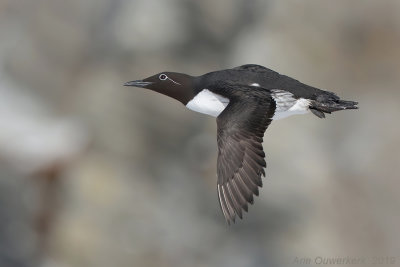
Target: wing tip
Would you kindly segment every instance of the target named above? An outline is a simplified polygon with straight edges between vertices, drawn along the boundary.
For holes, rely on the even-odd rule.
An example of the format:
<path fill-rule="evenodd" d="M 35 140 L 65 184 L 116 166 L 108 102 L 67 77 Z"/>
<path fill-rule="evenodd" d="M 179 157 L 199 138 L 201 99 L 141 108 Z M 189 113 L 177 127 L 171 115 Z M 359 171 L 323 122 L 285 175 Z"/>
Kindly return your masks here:
<path fill-rule="evenodd" d="M 240 205 L 240 207 L 236 207 L 235 208 L 234 203 L 230 203 L 229 199 L 226 198 L 226 193 L 232 193 L 228 188 L 224 189 L 225 187 L 219 184 L 217 185 L 218 197 L 219 203 L 227 225 L 230 226 L 236 224 L 236 215 L 241 221 L 244 217 L 244 213 L 243 212 L 244 210 L 247 214 L 249 209 L 249 208 L 248 204 L 253 205 L 255 201 L 254 200 L 254 196 L 258 196 L 258 187 L 256 192 L 252 192 L 250 201 L 246 199 L 245 203 Z M 228 196 L 231 198 L 231 202 L 232 200 L 232 196 Z M 238 212 L 237 208 L 241 209 Z"/>

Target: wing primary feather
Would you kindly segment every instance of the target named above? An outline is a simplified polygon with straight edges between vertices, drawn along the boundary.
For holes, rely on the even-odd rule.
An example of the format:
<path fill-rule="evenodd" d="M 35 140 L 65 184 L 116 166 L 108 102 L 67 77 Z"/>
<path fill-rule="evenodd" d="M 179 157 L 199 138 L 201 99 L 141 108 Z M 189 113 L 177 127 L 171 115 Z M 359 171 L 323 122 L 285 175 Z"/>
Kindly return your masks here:
<path fill-rule="evenodd" d="M 245 183 L 250 189 L 253 193 L 254 194 L 258 196 L 258 188 L 257 184 L 254 183 L 248 175 L 244 168 L 241 168 L 239 172 L 239 174 L 242 179 Z"/>
<path fill-rule="evenodd" d="M 245 170 L 248 175 L 249 180 L 255 184 L 257 186 L 262 186 L 261 178 L 260 176 L 254 168 L 254 166 L 251 166 L 251 165 L 248 159 L 249 159 L 248 157 L 243 161 L 243 165 Z"/>
<path fill-rule="evenodd" d="M 239 181 L 237 182 L 241 184 L 238 187 L 242 192 L 245 197 L 247 201 L 248 202 L 252 204 L 253 204 L 254 200 L 253 197 L 253 193 L 252 191 L 246 184 L 243 180 L 238 173 L 236 173 L 234 178 L 233 181 Z M 246 191 L 247 192 L 244 192 L 242 191 Z"/>
<path fill-rule="evenodd" d="M 227 210 L 229 211 L 228 215 L 229 213 L 229 219 L 233 221 L 234 223 L 235 221 L 235 212 L 233 208 L 232 207 L 231 200 L 230 200 L 228 195 L 225 189 L 224 185 L 221 185 L 222 190 L 225 202 L 227 205 Z"/>
<path fill-rule="evenodd" d="M 238 215 L 241 220 L 242 218 L 241 206 L 236 198 L 236 197 L 232 190 L 229 181 L 226 185 L 228 192 L 230 195 L 232 202 L 233 203 L 236 214 Z"/>
<path fill-rule="evenodd" d="M 232 188 L 236 193 L 236 195 L 240 198 L 240 202 L 243 209 L 244 210 L 247 212 L 248 211 L 248 207 L 246 198 L 243 195 L 243 194 L 238 187 L 235 180 L 233 179 L 231 180 Z"/>
<path fill-rule="evenodd" d="M 230 219 L 229 219 L 230 217 L 227 210 L 226 204 L 221 191 L 221 187 L 218 183 L 217 188 L 219 199 L 220 205 L 224 216 L 226 220 L 228 222 L 228 226 L 230 223 Z"/>
<path fill-rule="evenodd" d="M 258 155 L 250 148 L 246 150 L 246 153 L 248 153 L 251 159 L 256 163 L 260 165 L 265 168 L 266 167 L 266 163 L 264 159 L 265 158 L 263 158 Z"/>

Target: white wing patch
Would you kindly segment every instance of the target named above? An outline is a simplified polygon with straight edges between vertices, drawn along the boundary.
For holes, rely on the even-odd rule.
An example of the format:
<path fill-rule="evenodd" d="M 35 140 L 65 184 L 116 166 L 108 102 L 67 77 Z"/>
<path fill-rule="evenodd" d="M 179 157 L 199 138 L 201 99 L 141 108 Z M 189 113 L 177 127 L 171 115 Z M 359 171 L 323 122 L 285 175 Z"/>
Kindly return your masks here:
<path fill-rule="evenodd" d="M 272 120 L 276 120 L 288 117 L 289 116 L 299 114 L 305 114 L 309 112 L 309 108 L 310 100 L 302 98 L 295 99 L 291 93 L 286 91 L 280 90 L 272 90 L 272 96 L 276 103 L 276 108 L 275 113 Z"/>
<path fill-rule="evenodd" d="M 229 103 L 229 99 L 217 94 L 212 92 L 207 89 L 204 89 L 196 95 L 192 100 L 187 103 L 186 107 L 194 111 L 216 117 L 224 110 Z"/>

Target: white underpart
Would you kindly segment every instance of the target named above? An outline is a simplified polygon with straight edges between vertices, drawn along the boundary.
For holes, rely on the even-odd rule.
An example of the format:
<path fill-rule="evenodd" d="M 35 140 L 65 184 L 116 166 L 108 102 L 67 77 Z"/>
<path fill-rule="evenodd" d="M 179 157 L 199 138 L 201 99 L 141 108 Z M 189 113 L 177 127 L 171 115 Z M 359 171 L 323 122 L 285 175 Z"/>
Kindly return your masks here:
<path fill-rule="evenodd" d="M 292 115 L 301 114 L 305 114 L 309 112 L 309 108 L 310 100 L 302 98 L 297 99 L 289 92 L 281 90 L 272 90 L 272 96 L 276 103 L 276 109 L 274 114 L 273 119 L 274 120 L 282 119 Z"/>
<path fill-rule="evenodd" d="M 252 83 L 252 84 L 249 85 L 251 86 L 260 87 L 260 84 L 256 83 Z"/>
<path fill-rule="evenodd" d="M 187 103 L 186 107 L 194 111 L 216 117 L 224 110 L 229 103 L 229 99 L 226 98 L 220 95 L 216 94 L 212 92 L 207 89 L 204 89 L 196 95 L 192 100 Z"/>
<path fill-rule="evenodd" d="M 282 90 L 272 90 L 272 96 L 276 104 L 275 115 L 274 113 L 273 120 L 282 119 L 292 115 L 301 114 L 305 114 L 309 112 L 309 108 L 310 100 L 302 98 L 297 99 L 289 92 Z M 203 89 L 202 91 L 195 96 L 192 100 L 187 103 L 186 107 L 194 111 L 216 117 L 224 110 L 229 103 L 229 99 L 222 96 L 214 93 L 207 89 Z M 257 85 L 251 84 L 252 87 Z"/>

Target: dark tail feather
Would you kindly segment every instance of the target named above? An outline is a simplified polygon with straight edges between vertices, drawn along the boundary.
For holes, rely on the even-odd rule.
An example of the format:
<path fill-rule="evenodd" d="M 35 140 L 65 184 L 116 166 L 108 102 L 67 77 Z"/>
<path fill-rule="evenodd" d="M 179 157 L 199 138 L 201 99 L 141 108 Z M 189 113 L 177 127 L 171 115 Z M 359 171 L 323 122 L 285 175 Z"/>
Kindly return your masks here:
<path fill-rule="evenodd" d="M 327 100 L 325 97 L 318 99 L 320 97 L 317 97 L 317 99 L 312 101 L 310 105 L 310 109 L 313 114 L 320 118 L 324 118 L 325 116 L 324 112 L 325 113 L 329 113 L 341 110 L 354 109 L 358 109 L 357 105 L 358 103 L 359 102 L 341 100 L 335 95 L 332 97 L 331 95 Z"/>

